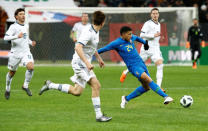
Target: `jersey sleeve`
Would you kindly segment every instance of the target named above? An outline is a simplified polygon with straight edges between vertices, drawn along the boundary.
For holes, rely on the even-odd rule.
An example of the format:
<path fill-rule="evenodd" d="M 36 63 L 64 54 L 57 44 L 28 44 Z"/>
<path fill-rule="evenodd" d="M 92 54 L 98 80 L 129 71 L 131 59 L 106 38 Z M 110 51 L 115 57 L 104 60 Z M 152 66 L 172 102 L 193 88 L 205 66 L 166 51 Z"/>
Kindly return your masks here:
<path fill-rule="evenodd" d="M 99 49 L 98 50 L 99 55 L 100 54 L 107 51 L 111 50 L 116 49 L 116 48 L 118 45 L 119 44 L 117 40 L 113 41 L 107 45 Z"/>
<path fill-rule="evenodd" d="M 11 25 L 7 31 L 4 37 L 4 40 L 7 41 L 13 40 L 18 38 L 18 35 L 15 34 L 15 29 L 13 25 Z"/>
<path fill-rule="evenodd" d="M 91 38 L 91 31 L 90 33 L 89 29 L 86 29 L 82 31 L 80 37 L 78 38 L 78 42 L 76 43 L 79 43 L 85 46 L 85 44 L 86 46 L 89 40 L 90 42 Z"/>
<path fill-rule="evenodd" d="M 72 29 L 73 32 L 75 32 L 79 29 L 77 27 L 78 25 L 76 22 Z"/>
<path fill-rule="evenodd" d="M 140 37 L 150 39 L 154 38 L 154 34 L 148 32 L 150 32 L 149 29 L 149 25 L 150 27 L 149 23 L 146 22 L 143 26 L 141 30 L 141 32 Z"/>
<path fill-rule="evenodd" d="M 141 44 L 146 44 L 146 41 L 143 39 L 135 35 L 132 35 L 133 39 L 137 41 L 138 42 L 143 43 Z"/>

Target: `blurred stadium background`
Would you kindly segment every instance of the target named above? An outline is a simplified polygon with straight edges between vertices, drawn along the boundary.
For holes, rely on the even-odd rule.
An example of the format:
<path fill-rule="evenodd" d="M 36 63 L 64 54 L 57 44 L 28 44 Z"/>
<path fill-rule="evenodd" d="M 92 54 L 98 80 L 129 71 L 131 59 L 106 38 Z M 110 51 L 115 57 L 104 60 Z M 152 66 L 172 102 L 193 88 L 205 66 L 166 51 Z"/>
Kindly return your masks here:
<path fill-rule="evenodd" d="M 198 18 L 207 42 L 208 40 L 208 11 L 207 7 L 208 1 L 204 0 L 73 0 L 23 0 L 0 0 L 0 19 L 1 23 L 0 28 L 0 64 L 7 64 L 7 59 L 8 51 L 11 45 L 1 39 L 4 37 L 5 32 L 11 24 L 15 21 L 13 16 L 15 9 L 22 7 L 26 7 L 26 19 L 30 26 L 29 33 L 30 31 L 30 38 L 37 41 L 37 46 L 31 49 L 36 63 L 40 63 L 44 64 L 51 63 L 61 63 L 70 64 L 70 61 L 74 52 L 74 44 L 70 36 L 70 32 L 74 24 L 80 20 L 81 13 L 86 12 L 91 18 L 91 13 L 95 10 L 103 10 L 107 15 L 105 27 L 100 31 L 100 41 L 99 48 L 107 44 L 114 39 L 119 36 L 119 28 L 123 25 L 128 25 L 132 27 L 135 34 L 139 35 L 143 23 L 149 19 L 149 12 L 152 7 L 159 7 L 160 11 L 160 19 L 162 34 L 160 41 L 162 53 L 163 55 L 165 64 L 187 65 L 191 64 L 191 54 L 189 50 L 185 48 L 188 28 L 192 25 L 192 18 Z M 121 59 L 115 52 L 111 51 L 103 55 L 104 60 L 116 63 L 122 63 Z M 208 65 L 208 47 L 202 48 L 202 56 L 200 60 L 200 65 Z M 137 45 L 139 51 L 140 44 Z M 151 61 L 147 62 L 151 64 Z"/>

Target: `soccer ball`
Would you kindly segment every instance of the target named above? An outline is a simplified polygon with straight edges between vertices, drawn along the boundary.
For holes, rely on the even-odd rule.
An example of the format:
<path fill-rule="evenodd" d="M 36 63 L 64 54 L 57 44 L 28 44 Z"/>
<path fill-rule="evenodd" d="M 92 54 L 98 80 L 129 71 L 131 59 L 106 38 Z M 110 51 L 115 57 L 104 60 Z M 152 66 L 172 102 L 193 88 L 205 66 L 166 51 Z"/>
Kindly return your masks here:
<path fill-rule="evenodd" d="M 184 95 L 180 100 L 180 104 L 185 108 L 190 107 L 193 103 L 193 98 L 192 97 L 188 95 Z"/>

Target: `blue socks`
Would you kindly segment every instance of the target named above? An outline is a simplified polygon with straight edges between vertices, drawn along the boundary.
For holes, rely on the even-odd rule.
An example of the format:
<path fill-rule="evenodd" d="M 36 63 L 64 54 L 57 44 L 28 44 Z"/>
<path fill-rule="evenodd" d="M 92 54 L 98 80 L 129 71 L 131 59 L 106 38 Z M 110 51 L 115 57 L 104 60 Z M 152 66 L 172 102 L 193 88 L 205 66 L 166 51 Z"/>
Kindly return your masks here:
<path fill-rule="evenodd" d="M 145 89 L 141 86 L 140 86 L 137 88 L 131 93 L 127 96 L 126 97 L 127 102 L 128 101 L 134 98 L 139 96 L 147 91 L 146 89 Z"/>
<path fill-rule="evenodd" d="M 139 87 L 134 90 L 134 91 L 127 96 L 125 97 L 127 101 L 129 101 L 134 98 L 139 96 L 146 92 L 148 90 L 145 89 L 141 86 L 139 86 Z M 153 82 L 149 83 L 149 87 L 155 92 L 161 96 L 163 97 L 167 97 L 168 95 L 162 91 L 160 87 L 152 81 Z"/>
<path fill-rule="evenodd" d="M 163 92 L 159 86 L 152 81 L 153 82 L 149 83 L 149 87 L 155 92 L 161 96 L 163 97 L 167 97 L 168 95 Z"/>

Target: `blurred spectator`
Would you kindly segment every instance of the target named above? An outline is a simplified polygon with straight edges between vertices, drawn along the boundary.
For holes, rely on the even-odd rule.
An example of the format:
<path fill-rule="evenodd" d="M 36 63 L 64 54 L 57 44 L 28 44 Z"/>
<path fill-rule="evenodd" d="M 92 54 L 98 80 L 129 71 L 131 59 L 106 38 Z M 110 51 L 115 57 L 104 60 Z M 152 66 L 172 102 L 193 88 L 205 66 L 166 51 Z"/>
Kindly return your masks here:
<path fill-rule="evenodd" d="M 104 0 L 99 0 L 98 7 L 107 7 L 107 5 Z"/>
<path fill-rule="evenodd" d="M 97 7 L 98 5 L 98 0 L 83 0 L 83 6 L 86 7 Z"/>
<path fill-rule="evenodd" d="M 8 16 L 5 10 L 0 6 L 0 38 L 3 38 L 5 34 L 6 22 L 6 21 L 8 18 Z"/>
<path fill-rule="evenodd" d="M 172 33 L 172 35 L 169 40 L 170 43 L 168 44 L 171 46 L 178 46 L 179 39 L 176 37 L 176 33 Z"/>

